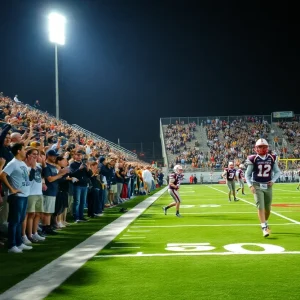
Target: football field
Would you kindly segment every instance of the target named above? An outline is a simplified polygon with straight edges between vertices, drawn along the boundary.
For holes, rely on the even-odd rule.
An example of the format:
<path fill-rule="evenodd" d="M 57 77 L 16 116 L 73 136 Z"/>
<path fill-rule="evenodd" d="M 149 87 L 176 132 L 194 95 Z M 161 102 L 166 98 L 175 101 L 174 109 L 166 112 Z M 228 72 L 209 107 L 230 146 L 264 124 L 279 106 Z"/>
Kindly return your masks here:
<path fill-rule="evenodd" d="M 226 185 L 183 185 L 180 189 L 182 204 L 180 212 L 183 218 L 175 217 L 175 208 L 168 209 L 168 214 L 164 215 L 162 208 L 171 202 L 171 197 L 166 192 L 101 251 L 90 260 L 46 298 L 49 299 L 194 299 L 300 299 L 299 279 L 300 251 L 300 192 L 296 190 L 297 184 L 275 184 L 273 190 L 274 194 L 272 213 L 269 222 L 271 233 L 268 238 L 264 238 L 258 220 L 253 198 L 248 188 L 245 188 L 246 195 L 238 194 L 239 202 L 228 202 Z"/>

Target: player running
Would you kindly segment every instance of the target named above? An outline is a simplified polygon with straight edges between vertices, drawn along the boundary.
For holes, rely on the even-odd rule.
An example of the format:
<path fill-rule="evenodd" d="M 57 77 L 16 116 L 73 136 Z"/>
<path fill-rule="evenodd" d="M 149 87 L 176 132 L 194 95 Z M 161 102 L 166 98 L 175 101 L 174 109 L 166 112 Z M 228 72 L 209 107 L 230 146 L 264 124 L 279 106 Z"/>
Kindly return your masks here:
<path fill-rule="evenodd" d="M 280 170 L 278 166 L 277 160 L 277 156 L 273 154 L 268 154 L 268 142 L 264 139 L 258 139 L 255 145 L 255 152 L 258 154 L 248 156 L 247 161 L 246 180 L 249 187 L 254 196 L 255 201 L 258 209 L 258 217 L 260 221 L 264 237 L 269 236 L 270 232 L 268 225 L 268 221 L 270 214 L 271 210 L 272 198 L 272 187 L 275 182 L 280 176 Z"/>
<path fill-rule="evenodd" d="M 235 192 L 235 181 L 237 181 L 236 173 L 236 169 L 234 167 L 234 163 L 229 161 L 228 168 L 225 168 L 223 173 L 222 176 L 226 181 L 227 187 L 228 185 L 229 193 L 228 191 L 229 202 L 231 202 L 231 193 L 233 194 L 235 203 L 236 202 L 239 201 L 236 197 Z"/>
<path fill-rule="evenodd" d="M 182 182 L 184 175 L 181 173 L 183 173 L 183 169 L 181 165 L 175 165 L 173 170 L 175 170 L 169 176 L 169 183 L 168 192 L 174 200 L 175 201 L 171 203 L 167 206 L 162 208 L 166 216 L 168 209 L 174 206 L 176 206 L 176 215 L 177 217 L 181 217 L 179 211 L 181 200 L 178 192 L 181 181 Z"/>
<path fill-rule="evenodd" d="M 240 187 L 236 190 L 236 194 L 238 194 L 239 190 L 242 190 L 242 194 L 245 195 L 244 190 L 244 179 L 245 179 L 243 170 L 245 169 L 244 165 L 242 164 L 240 164 L 238 170 L 236 172 L 236 176 L 238 180 Z"/>

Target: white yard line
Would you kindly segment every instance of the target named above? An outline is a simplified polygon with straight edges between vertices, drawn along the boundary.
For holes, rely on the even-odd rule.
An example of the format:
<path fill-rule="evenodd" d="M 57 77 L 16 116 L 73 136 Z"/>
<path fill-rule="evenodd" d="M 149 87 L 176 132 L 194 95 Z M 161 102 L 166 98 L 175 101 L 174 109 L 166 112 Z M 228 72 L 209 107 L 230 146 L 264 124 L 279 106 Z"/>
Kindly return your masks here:
<path fill-rule="evenodd" d="M 121 247 L 122 246 L 118 247 L 109 247 L 112 249 L 128 249 L 126 248 L 134 249 L 138 249 L 141 247 L 131 247 L 127 246 Z"/>
<path fill-rule="evenodd" d="M 276 215 L 291 222 L 299 225 L 300 223 L 300 222 L 297 221 L 280 214 L 272 210 L 272 214 Z M 253 203 L 242 198 L 238 197 L 238 199 L 244 202 L 256 207 L 257 206 Z M 218 189 L 208 186 L 206 187 L 208 187 L 215 190 L 225 194 L 228 195 L 228 193 Z"/>
<path fill-rule="evenodd" d="M 165 188 L 151 196 L 117 219 L 103 228 L 68 252 L 53 261 L 38 271 L 32 274 L 28 277 L 0 295 L 0 300 L 23 300 L 32 299 L 36 300 L 43 299 L 48 295 L 56 288 L 60 286 L 63 282 L 81 267 L 90 259 L 92 258 L 126 228 L 167 190 L 167 186 Z M 26 252 L 18 255 L 26 256 Z"/>
<path fill-rule="evenodd" d="M 136 226 L 132 226 L 130 227 L 135 229 L 142 228 L 173 228 L 178 227 L 176 228 L 189 227 L 233 227 L 252 226 L 261 226 L 258 224 L 183 224 L 181 225 L 154 225 Z M 271 226 L 283 226 L 298 225 L 300 224 L 290 223 L 283 223 L 275 224 L 269 223 L 271 228 Z"/>
<path fill-rule="evenodd" d="M 249 212 L 242 211 L 244 212 L 238 211 L 233 211 L 227 212 L 229 211 L 222 212 L 224 211 L 219 211 L 217 212 L 192 212 L 194 213 L 185 212 L 182 214 L 187 215 L 187 214 L 194 215 L 202 215 L 219 214 L 217 215 L 224 214 L 253 214 L 257 216 L 257 213 L 255 211 Z M 164 215 L 163 211 L 162 213 L 151 213 L 151 215 Z M 293 212 L 292 210 L 287 210 L 289 211 L 279 211 L 280 213 Z M 135 223 L 137 223 L 136 221 Z"/>
<path fill-rule="evenodd" d="M 132 230 L 128 229 L 127 232 L 138 233 L 149 232 L 152 230 Z"/>
<path fill-rule="evenodd" d="M 143 239 L 147 237 L 133 236 L 129 236 L 131 237 L 123 237 L 119 238 L 120 240 L 123 239 Z"/>
<path fill-rule="evenodd" d="M 286 251 L 274 253 L 275 252 L 263 252 L 265 251 L 258 252 L 260 251 L 254 252 L 255 251 L 247 253 L 229 252 L 192 252 L 170 253 L 161 253 L 145 254 L 141 252 L 139 252 L 135 254 L 127 254 L 105 255 L 96 255 L 95 258 L 102 258 L 121 257 L 158 257 L 179 256 L 215 256 L 242 255 L 275 255 L 294 254 L 299 255 L 300 251 Z"/>

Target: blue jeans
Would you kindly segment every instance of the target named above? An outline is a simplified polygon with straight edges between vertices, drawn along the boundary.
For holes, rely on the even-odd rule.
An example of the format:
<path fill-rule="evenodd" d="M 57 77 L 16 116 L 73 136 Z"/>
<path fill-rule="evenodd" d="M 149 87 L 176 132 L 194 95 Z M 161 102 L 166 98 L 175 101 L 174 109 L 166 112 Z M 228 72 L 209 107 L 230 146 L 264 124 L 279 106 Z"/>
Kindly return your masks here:
<path fill-rule="evenodd" d="M 21 236 L 22 238 L 22 224 L 25 218 L 26 214 L 27 206 L 27 201 L 28 203 L 27 197 L 20 197 L 13 195 L 9 195 L 11 196 L 8 196 L 9 207 L 8 224 L 8 247 L 9 249 L 15 246 L 20 246 L 22 243 Z"/>
<path fill-rule="evenodd" d="M 87 187 L 77 186 L 73 186 L 73 216 L 75 220 L 81 220 L 85 217 L 83 215 L 84 213 L 84 209 L 86 201 L 88 189 Z"/>

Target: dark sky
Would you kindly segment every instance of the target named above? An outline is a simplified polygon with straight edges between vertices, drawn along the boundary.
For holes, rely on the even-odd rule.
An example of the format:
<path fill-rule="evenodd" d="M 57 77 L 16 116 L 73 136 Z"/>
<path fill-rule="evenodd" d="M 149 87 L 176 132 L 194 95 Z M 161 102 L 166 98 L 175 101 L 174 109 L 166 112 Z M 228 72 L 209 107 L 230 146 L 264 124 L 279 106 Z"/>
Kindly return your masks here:
<path fill-rule="evenodd" d="M 210 1 L 119 0 L 45 1 L 23 0 L 2 0 L 0 6 L 0 35 L 1 39 L 0 58 L 0 90 L 11 96 L 18 94 L 20 100 L 32 104 L 37 98 L 45 110 L 55 114 L 54 63 L 54 46 L 48 42 L 47 15 L 54 10 L 64 14 L 67 19 L 66 45 L 59 48 L 60 98 L 61 117 L 69 122 L 78 124 L 114 142 L 120 137 L 121 142 L 159 141 L 159 118 L 171 116 L 193 116 L 251 114 L 269 114 L 273 111 L 293 110 L 299 114 L 300 49 L 298 41 L 300 29 L 297 7 L 288 6 L 288 2 L 251 1 L 246 5 L 244 1 Z M 235 6 L 240 2 L 245 6 Z"/>

